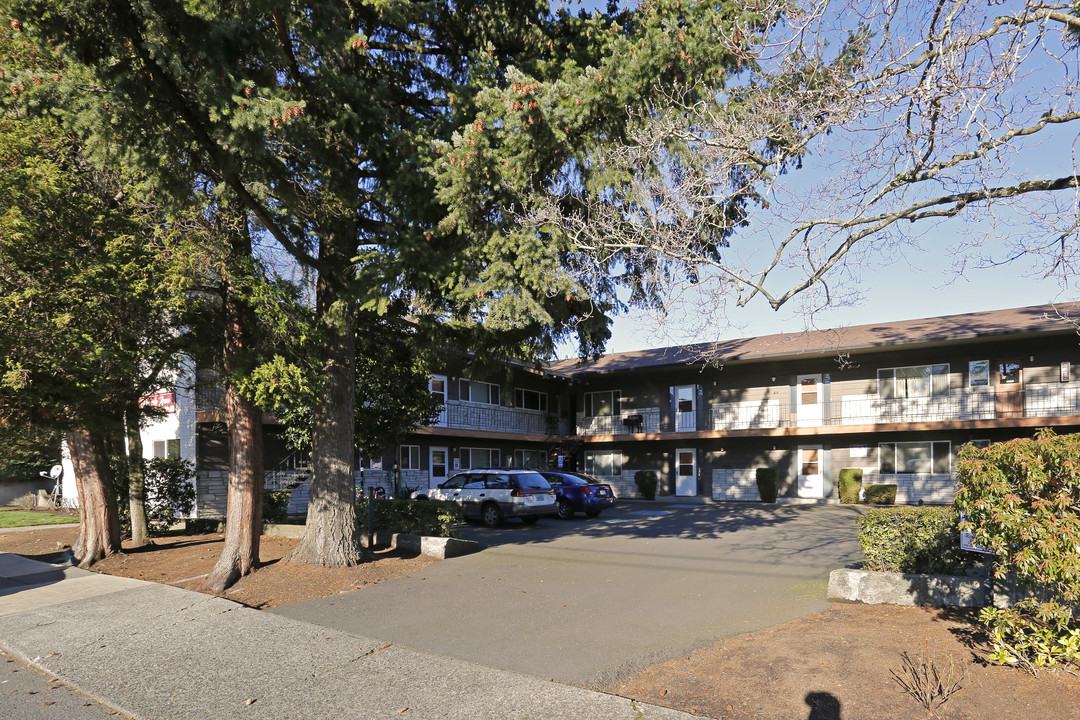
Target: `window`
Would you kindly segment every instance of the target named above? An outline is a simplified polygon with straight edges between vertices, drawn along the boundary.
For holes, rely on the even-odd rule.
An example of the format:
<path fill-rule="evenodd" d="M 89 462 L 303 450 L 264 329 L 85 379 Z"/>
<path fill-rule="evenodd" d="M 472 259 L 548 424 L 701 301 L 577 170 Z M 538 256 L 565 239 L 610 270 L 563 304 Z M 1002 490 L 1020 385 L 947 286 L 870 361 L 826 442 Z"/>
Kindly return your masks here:
<path fill-rule="evenodd" d="M 402 445 L 399 449 L 399 469 L 404 470 L 415 470 L 420 469 L 420 450 L 419 446 L 413 445 Z"/>
<path fill-rule="evenodd" d="M 515 406 L 519 408 L 547 412 L 547 393 L 525 389 L 517 388 L 515 391 Z"/>
<path fill-rule="evenodd" d="M 429 389 L 432 394 L 439 402 L 444 404 L 446 399 L 446 380 L 445 376 L 440 376 L 436 375 L 431 377 L 429 384 Z"/>
<path fill-rule="evenodd" d="M 951 470 L 951 443 L 947 441 L 925 441 L 919 442 L 879 443 L 879 472 L 883 474 L 905 473 L 940 474 L 948 474 Z"/>
<path fill-rule="evenodd" d="M 498 385 L 484 382 L 461 379 L 459 387 L 459 397 L 463 401 L 495 405 L 500 404 L 500 389 Z"/>
<path fill-rule="evenodd" d="M 513 454 L 513 462 L 514 466 L 523 468 L 538 469 L 544 467 L 542 451 L 537 450 L 515 450 Z"/>
<path fill-rule="evenodd" d="M 459 456 L 460 458 L 461 469 L 470 469 L 488 467 L 498 467 L 500 464 L 500 451 L 497 449 L 483 448 L 461 448 Z"/>
<path fill-rule="evenodd" d="M 584 394 L 584 412 L 586 417 L 605 416 L 618 416 L 620 413 L 620 391 L 616 390 L 614 391 L 590 392 Z"/>
<path fill-rule="evenodd" d="M 1013 361 L 1008 361 L 999 363 L 999 384 L 1016 384 L 1020 382 L 1021 376 L 1021 363 Z"/>
<path fill-rule="evenodd" d="M 622 470 L 621 465 L 622 459 L 621 452 L 617 451 L 586 451 L 584 461 L 585 473 L 590 475 L 611 476 L 621 475 Z"/>
<path fill-rule="evenodd" d="M 973 387 L 989 385 L 989 360 L 969 361 L 969 384 Z"/>
<path fill-rule="evenodd" d="M 902 367 L 878 370 L 878 394 L 881 399 L 905 399 L 910 398 L 947 396 L 949 392 L 949 364 Z"/>
<path fill-rule="evenodd" d="M 170 439 L 168 440 L 157 440 L 153 441 L 153 458 L 169 458 L 176 459 L 180 458 L 180 439 Z"/>

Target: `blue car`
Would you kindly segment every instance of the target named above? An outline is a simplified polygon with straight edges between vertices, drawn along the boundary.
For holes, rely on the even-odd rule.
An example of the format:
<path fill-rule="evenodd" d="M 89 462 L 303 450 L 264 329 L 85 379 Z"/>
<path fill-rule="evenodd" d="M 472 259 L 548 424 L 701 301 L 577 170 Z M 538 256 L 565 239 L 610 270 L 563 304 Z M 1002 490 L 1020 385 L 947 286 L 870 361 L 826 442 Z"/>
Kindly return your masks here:
<path fill-rule="evenodd" d="M 591 518 L 597 517 L 603 509 L 613 507 L 615 503 L 615 497 L 611 486 L 585 474 L 566 471 L 545 471 L 541 473 L 555 491 L 558 517 L 562 519 L 569 519 L 577 512 L 582 512 Z"/>

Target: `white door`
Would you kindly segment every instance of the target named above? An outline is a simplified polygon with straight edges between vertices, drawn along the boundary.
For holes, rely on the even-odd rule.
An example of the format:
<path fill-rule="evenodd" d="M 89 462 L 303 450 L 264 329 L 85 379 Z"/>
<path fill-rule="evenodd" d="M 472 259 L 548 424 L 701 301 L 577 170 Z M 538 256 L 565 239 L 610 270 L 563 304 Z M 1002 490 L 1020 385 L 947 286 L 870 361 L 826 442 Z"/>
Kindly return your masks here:
<path fill-rule="evenodd" d="M 675 490 L 676 496 L 697 496 L 696 449 L 676 449 L 676 485 Z"/>
<path fill-rule="evenodd" d="M 433 375 L 429 381 L 429 389 L 433 396 L 441 405 L 438 417 L 433 424 L 437 426 L 446 426 L 447 422 L 446 404 L 446 387 L 447 380 L 446 376 L 440 375 Z"/>
<path fill-rule="evenodd" d="M 797 422 L 799 426 L 821 426 L 823 416 L 822 411 L 822 374 L 802 375 L 797 377 Z"/>
<path fill-rule="evenodd" d="M 429 488 L 435 488 L 447 479 L 448 464 L 447 459 L 448 453 L 447 448 L 443 447 L 430 447 L 429 466 Z"/>
<path fill-rule="evenodd" d="M 676 431 L 696 431 L 696 409 L 695 404 L 696 386 L 691 385 L 675 387 Z"/>
<path fill-rule="evenodd" d="M 799 455 L 798 494 L 799 498 L 824 498 L 824 485 L 821 467 L 822 463 L 822 446 L 800 446 L 798 450 Z"/>

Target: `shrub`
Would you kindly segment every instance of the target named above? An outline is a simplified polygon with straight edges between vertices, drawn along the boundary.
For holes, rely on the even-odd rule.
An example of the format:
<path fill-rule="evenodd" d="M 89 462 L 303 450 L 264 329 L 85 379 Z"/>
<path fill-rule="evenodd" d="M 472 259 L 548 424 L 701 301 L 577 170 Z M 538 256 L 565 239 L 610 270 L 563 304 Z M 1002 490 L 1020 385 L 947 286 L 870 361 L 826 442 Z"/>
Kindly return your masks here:
<path fill-rule="evenodd" d="M 374 503 L 374 532 L 409 533 L 428 536 L 445 537 L 457 537 L 455 526 L 461 523 L 464 519 L 460 506 L 455 503 L 446 501 L 399 499 L 376 499 Z M 356 505 L 357 520 L 360 528 L 366 528 L 367 520 L 367 499 L 358 499 Z"/>
<path fill-rule="evenodd" d="M 26 510 L 32 510 L 38 508 L 38 496 L 34 493 L 26 493 L 26 494 L 18 498 L 18 505 Z"/>
<path fill-rule="evenodd" d="M 656 472 L 651 470 L 638 470 L 635 474 L 634 481 L 642 497 L 647 500 L 653 500 L 655 499 L 658 482 L 658 477 Z"/>
<path fill-rule="evenodd" d="M 778 493 L 779 475 L 778 469 L 774 468 L 756 468 L 756 482 L 758 487 L 760 498 L 763 502 L 772 503 L 776 502 Z"/>
<path fill-rule="evenodd" d="M 862 482 L 862 470 L 858 468 L 845 468 L 840 470 L 838 480 L 838 489 L 840 502 L 844 504 L 851 504 L 858 503 Z"/>
<path fill-rule="evenodd" d="M 864 493 L 866 501 L 870 504 L 883 505 L 894 505 L 896 500 L 897 490 L 897 486 L 890 484 L 872 484 L 866 486 Z"/>
<path fill-rule="evenodd" d="M 1057 436 L 1051 429 L 1042 429 L 1032 439 L 1017 439 L 984 447 L 964 445 L 957 454 L 958 487 L 955 504 L 967 517 L 962 527 L 972 534 L 974 543 L 997 554 L 996 576 L 1014 575 L 1021 583 L 1068 604 L 1080 601 L 1080 467 L 1080 435 Z M 1040 666 L 1080 661 L 1080 627 L 1069 621 L 1069 611 L 1056 602 L 1025 599 L 1007 610 L 985 610 L 980 617 L 990 630 L 993 662 L 1020 666 L 1035 675 Z"/>
<path fill-rule="evenodd" d="M 857 522 L 859 530 L 859 544 L 865 559 L 865 570 L 889 572 L 962 575 L 983 561 L 978 554 L 962 550 L 959 545 L 959 514 L 952 507 L 899 507 L 870 509 Z"/>
<path fill-rule="evenodd" d="M 263 492 L 263 521 L 267 523 L 280 523 L 288 520 L 288 515 L 287 511 L 292 492 L 289 490 L 268 490 Z"/>
<path fill-rule="evenodd" d="M 195 500 L 195 489 L 191 482 L 195 477 L 194 465 L 188 461 L 175 458 L 154 458 L 149 460 L 139 459 L 143 465 L 144 483 L 146 499 L 145 504 L 149 531 L 153 536 L 162 534 L 181 517 L 191 514 Z M 113 480 L 118 502 L 118 511 L 122 532 L 130 533 L 129 487 L 128 482 L 129 459 L 121 456 L 112 458 Z"/>

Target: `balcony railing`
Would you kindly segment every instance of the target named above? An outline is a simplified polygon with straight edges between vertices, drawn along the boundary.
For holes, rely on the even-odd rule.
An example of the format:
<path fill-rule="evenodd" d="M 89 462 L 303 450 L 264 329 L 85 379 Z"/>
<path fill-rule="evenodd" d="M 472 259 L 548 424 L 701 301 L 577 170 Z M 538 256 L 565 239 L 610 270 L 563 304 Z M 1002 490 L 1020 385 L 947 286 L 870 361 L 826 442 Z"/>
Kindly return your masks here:
<path fill-rule="evenodd" d="M 557 419 L 547 412 L 459 401 L 448 401 L 439 417 L 438 426 L 460 429 L 481 430 L 499 432 L 562 435 L 566 434 L 566 422 Z"/>
<path fill-rule="evenodd" d="M 640 409 L 625 409 L 618 415 L 588 416 L 578 415 L 577 422 L 578 435 L 608 435 L 638 433 L 653 433 L 660 432 L 660 408 L 642 408 Z"/>
<path fill-rule="evenodd" d="M 949 396 L 888 399 L 870 395 L 849 396 L 813 407 L 811 413 L 804 407 L 793 413 L 790 404 L 774 400 L 751 401 L 713 404 L 710 410 L 710 430 L 757 429 L 803 426 L 829 426 L 896 423 L 931 422 L 1004 418 L 1041 417 L 1080 415 L 1080 386 L 1050 386 L 1003 393 L 992 388 L 954 390 Z"/>

